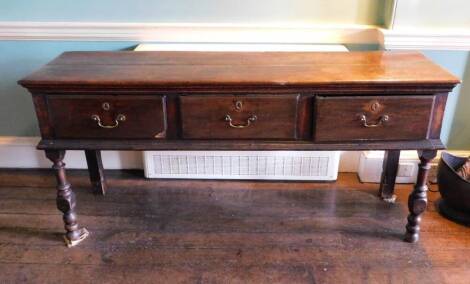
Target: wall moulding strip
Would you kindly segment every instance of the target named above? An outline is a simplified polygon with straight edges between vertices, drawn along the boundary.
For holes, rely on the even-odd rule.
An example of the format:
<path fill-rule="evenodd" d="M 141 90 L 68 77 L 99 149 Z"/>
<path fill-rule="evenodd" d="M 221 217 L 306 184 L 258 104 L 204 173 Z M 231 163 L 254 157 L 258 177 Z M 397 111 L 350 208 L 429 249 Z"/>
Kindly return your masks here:
<path fill-rule="evenodd" d="M 454 29 L 444 30 L 416 29 L 384 29 L 377 26 L 363 25 L 282 25 L 203 24 L 185 23 L 137 23 L 75 22 L 18 22 L 0 22 L 0 40 L 51 40 L 74 41 L 127 41 L 173 43 L 239 43 L 302 44 L 378 44 L 383 45 L 385 49 L 399 49 L 470 50 L 470 31 Z"/>
<path fill-rule="evenodd" d="M 333 25 L 327 26 L 303 25 L 268 25 L 210 24 L 177 23 L 173 24 L 159 23 L 114 23 L 72 22 L 0 22 L 0 40 L 69 40 L 92 41 L 110 41 L 169 42 L 202 43 L 213 42 L 236 43 L 377 43 L 380 38 L 380 33 L 376 26 L 360 25 Z"/>
<path fill-rule="evenodd" d="M 447 30 L 410 29 L 405 29 L 394 29 L 393 30 L 381 29 L 381 33 L 383 34 L 383 46 L 387 49 L 403 49 L 410 50 L 414 49 L 419 50 L 470 50 L 470 32 L 467 30 L 455 30 L 451 29 Z"/>

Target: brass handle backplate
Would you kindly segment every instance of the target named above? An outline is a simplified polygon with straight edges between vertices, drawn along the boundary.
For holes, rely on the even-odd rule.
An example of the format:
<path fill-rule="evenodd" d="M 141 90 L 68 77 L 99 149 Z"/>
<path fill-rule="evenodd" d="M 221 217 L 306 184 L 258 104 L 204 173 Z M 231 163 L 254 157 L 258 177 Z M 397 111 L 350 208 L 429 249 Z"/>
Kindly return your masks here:
<path fill-rule="evenodd" d="M 251 124 L 253 122 L 257 120 L 257 116 L 255 115 L 251 115 L 247 120 L 246 124 L 242 125 L 233 124 L 233 121 L 230 115 L 228 113 L 225 117 L 225 121 L 228 121 L 230 127 L 240 129 L 249 127 Z"/>
<path fill-rule="evenodd" d="M 381 115 L 377 122 L 373 123 L 368 122 L 365 114 L 361 114 L 360 113 L 359 118 L 362 123 L 362 126 L 368 128 L 372 128 L 380 126 L 384 124 L 390 120 L 388 119 L 390 119 L 388 115 Z"/>
<path fill-rule="evenodd" d="M 126 116 L 122 114 L 118 114 L 116 118 L 115 119 L 115 123 L 112 125 L 103 125 L 100 117 L 98 116 L 100 115 L 93 114 L 92 116 L 91 114 L 91 119 L 97 122 L 97 125 L 102 128 L 107 129 L 117 128 L 119 126 L 119 122 L 122 122 L 126 120 Z"/>

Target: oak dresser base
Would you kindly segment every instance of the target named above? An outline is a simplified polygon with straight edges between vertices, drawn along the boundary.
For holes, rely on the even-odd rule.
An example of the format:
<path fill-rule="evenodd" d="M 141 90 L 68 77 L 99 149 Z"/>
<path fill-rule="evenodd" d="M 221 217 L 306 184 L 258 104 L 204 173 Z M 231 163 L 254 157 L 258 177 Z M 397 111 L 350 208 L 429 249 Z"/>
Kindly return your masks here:
<path fill-rule="evenodd" d="M 427 206 L 426 183 L 431 161 L 438 150 L 445 148 L 439 137 L 448 93 L 459 83 L 458 79 L 416 52 L 391 52 L 379 51 L 336 53 L 310 52 L 130 52 L 115 52 L 66 52 L 36 72 L 19 81 L 32 95 L 42 138 L 38 146 L 52 162 L 57 181 L 57 207 L 63 213 L 66 246 L 73 246 L 83 241 L 90 233 L 84 228 L 80 228 L 76 212 L 76 200 L 71 184 L 66 180 L 64 157 L 66 150 L 84 150 L 94 194 L 105 195 L 107 188 L 100 151 L 107 150 L 302 150 L 330 151 L 386 150 L 378 196 L 386 202 L 395 202 L 394 188 L 401 150 L 419 150 L 420 162 L 417 182 L 408 200 L 409 213 L 404 241 L 418 242 L 421 218 Z"/>

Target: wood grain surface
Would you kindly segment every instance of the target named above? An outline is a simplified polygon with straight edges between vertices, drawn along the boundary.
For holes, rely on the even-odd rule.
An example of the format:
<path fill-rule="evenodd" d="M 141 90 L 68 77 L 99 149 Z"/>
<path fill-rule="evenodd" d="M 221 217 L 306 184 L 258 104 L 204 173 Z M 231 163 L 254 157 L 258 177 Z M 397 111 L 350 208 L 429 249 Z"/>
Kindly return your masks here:
<path fill-rule="evenodd" d="M 135 87 L 146 88 L 166 86 L 191 87 L 214 85 L 221 85 L 279 87 L 336 85 L 391 85 L 395 84 L 406 85 L 431 85 L 451 88 L 460 81 L 455 77 L 417 52 L 389 52 L 379 51 L 357 52 L 247 52 L 231 52 L 142 52 L 120 51 L 118 52 L 66 52 L 53 61 L 36 72 L 20 81 L 20 84 L 28 88 L 69 86 L 94 87 L 111 87 L 115 89 Z"/>
<path fill-rule="evenodd" d="M 433 203 L 440 197 L 438 193 L 429 193 L 430 203 L 421 229 L 422 237 L 420 244 L 401 243 L 407 211 L 406 199 L 412 185 L 397 185 L 397 204 L 385 204 L 376 196 L 378 184 L 361 184 L 354 174 L 340 174 L 336 183 L 274 182 L 232 181 L 223 183 L 211 181 L 144 180 L 141 172 L 126 172 L 107 171 L 110 188 L 106 197 L 95 196 L 91 191 L 86 171 L 69 171 L 69 179 L 77 194 L 80 222 L 91 231 L 90 237 L 77 247 L 68 250 L 61 241 L 63 226 L 60 214 L 55 207 L 55 180 L 50 170 L 1 170 L 0 175 L 0 282 L 10 283 L 281 283 L 432 283 L 467 284 L 470 277 L 470 229 L 452 222 L 440 216 Z"/>

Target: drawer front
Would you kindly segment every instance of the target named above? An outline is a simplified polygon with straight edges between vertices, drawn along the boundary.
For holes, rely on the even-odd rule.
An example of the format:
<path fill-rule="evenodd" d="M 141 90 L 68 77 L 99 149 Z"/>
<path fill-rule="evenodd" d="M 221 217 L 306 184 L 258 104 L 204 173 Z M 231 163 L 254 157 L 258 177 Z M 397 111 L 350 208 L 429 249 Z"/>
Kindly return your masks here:
<path fill-rule="evenodd" d="M 296 125 L 298 95 L 242 95 L 238 96 L 234 95 L 202 95 L 194 96 L 180 96 L 180 105 L 182 129 L 182 137 L 188 139 L 279 139 L 292 140 L 296 138 Z"/>
<path fill-rule="evenodd" d="M 80 96 L 50 95 L 47 100 L 50 117 L 54 132 L 56 138 L 127 138 L 132 139 L 155 138 L 165 138 L 165 109 L 164 98 L 160 96 L 121 95 L 117 96 L 109 95 L 99 95 L 95 96 L 87 95 Z"/>
<path fill-rule="evenodd" d="M 315 101 L 315 141 L 320 142 L 346 141 L 363 140 L 418 140 L 427 138 L 428 128 L 430 122 L 433 106 L 434 96 L 405 96 L 375 97 L 369 96 L 367 97 L 317 97 Z"/>

